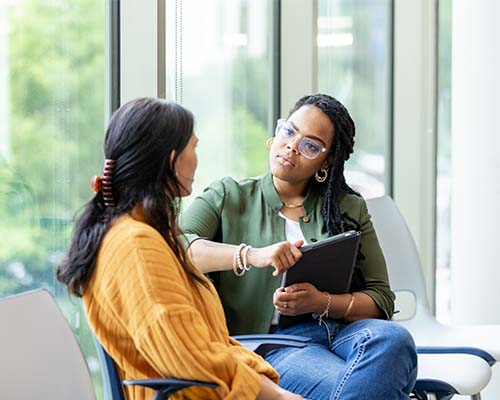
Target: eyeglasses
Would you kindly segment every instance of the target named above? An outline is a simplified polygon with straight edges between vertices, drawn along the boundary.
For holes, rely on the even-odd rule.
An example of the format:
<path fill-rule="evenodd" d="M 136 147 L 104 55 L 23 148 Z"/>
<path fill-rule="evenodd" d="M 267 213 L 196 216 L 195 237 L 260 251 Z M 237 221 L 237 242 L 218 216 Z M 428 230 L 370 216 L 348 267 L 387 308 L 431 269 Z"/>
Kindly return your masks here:
<path fill-rule="evenodd" d="M 278 119 L 276 128 L 275 135 L 285 143 L 289 143 L 295 140 L 295 139 L 299 139 L 299 143 L 298 150 L 300 154 L 309 159 L 315 159 L 319 154 L 324 152 L 327 150 L 321 143 L 314 139 L 300 135 L 294 128 L 291 124 L 284 119 Z"/>

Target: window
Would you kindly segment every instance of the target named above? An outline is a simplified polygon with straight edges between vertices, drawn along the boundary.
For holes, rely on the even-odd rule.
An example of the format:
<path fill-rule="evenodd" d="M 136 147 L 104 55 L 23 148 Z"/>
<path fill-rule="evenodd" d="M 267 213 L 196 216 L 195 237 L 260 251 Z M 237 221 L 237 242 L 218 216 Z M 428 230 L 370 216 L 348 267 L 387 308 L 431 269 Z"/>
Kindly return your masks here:
<path fill-rule="evenodd" d="M 196 118 L 195 130 L 199 138 L 199 167 L 197 171 L 194 192 L 198 193 L 215 179 L 228 175 L 238 178 L 258 175 L 268 170 L 267 152 L 265 146 L 266 139 L 274 133 L 274 117 L 271 110 L 273 94 L 273 75 L 271 39 L 273 11 L 273 2 L 265 0 L 217 0 L 206 2 L 185 0 L 168 2 L 166 23 L 167 97 L 181 103 L 192 111 Z"/>
<path fill-rule="evenodd" d="M 67 296 L 65 291 L 55 280 L 55 268 L 67 248 L 74 214 L 90 197 L 89 179 L 101 169 L 104 121 L 104 3 L 99 0 L 62 0 L 58 1 L 27 0 L 0 2 L 0 144 L 0 296 L 42 287 L 53 293 L 79 339 L 80 345 L 87 356 L 98 394 L 100 390 L 98 363 L 94 353 L 93 344 L 79 302 Z"/>
<path fill-rule="evenodd" d="M 0 296 L 42 287 L 52 292 L 79 338 L 95 380 L 98 397 L 102 397 L 98 366 L 90 334 L 79 302 L 68 298 L 64 289 L 55 281 L 55 268 L 67 248 L 74 214 L 91 196 L 89 184 L 91 176 L 99 172 L 103 161 L 105 42 L 105 3 L 98 0 L 11 0 L 0 4 L 0 170 Z M 196 132 L 200 139 L 199 150 L 200 162 L 195 184 L 195 193 L 199 192 L 214 179 L 226 175 L 239 178 L 261 174 L 269 169 L 265 140 L 273 134 L 278 112 L 277 50 L 275 46 L 278 21 L 278 2 L 263 0 L 214 0 L 207 2 L 192 0 L 171 0 L 166 2 L 166 96 L 190 108 L 196 117 Z M 318 0 L 318 90 L 335 96 L 348 107 L 357 125 L 356 151 L 348 165 L 348 181 L 369 197 L 387 192 L 391 111 L 390 81 L 392 1 L 367 0 L 354 4 L 345 0 Z"/>
<path fill-rule="evenodd" d="M 355 150 L 347 165 L 346 176 L 347 182 L 367 197 L 376 197 L 390 192 L 390 147 L 392 111 L 391 83 L 392 45 L 392 2 L 388 0 L 367 0 L 355 2 L 344 0 L 318 0 L 317 40 L 318 52 L 318 91 L 334 96 L 346 106 L 356 124 L 356 139 Z"/>

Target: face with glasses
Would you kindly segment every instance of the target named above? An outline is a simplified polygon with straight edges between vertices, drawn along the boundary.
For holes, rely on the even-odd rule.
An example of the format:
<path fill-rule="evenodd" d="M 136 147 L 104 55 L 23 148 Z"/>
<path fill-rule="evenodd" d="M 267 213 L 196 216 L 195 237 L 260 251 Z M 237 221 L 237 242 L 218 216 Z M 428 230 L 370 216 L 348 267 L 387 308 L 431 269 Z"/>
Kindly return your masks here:
<path fill-rule="evenodd" d="M 293 123 L 284 119 L 278 119 L 274 137 L 287 144 L 294 141 L 298 141 L 298 152 L 303 156 L 312 160 L 327 150 L 322 141 L 310 137 L 304 136 L 298 133 Z"/>
<path fill-rule="evenodd" d="M 270 165 L 273 176 L 290 182 L 308 180 L 319 170 L 328 166 L 327 158 L 333 139 L 334 127 L 329 117 L 319 109 L 307 104 L 291 114 L 288 120 L 280 119 L 277 124 L 274 139 L 270 151 Z"/>

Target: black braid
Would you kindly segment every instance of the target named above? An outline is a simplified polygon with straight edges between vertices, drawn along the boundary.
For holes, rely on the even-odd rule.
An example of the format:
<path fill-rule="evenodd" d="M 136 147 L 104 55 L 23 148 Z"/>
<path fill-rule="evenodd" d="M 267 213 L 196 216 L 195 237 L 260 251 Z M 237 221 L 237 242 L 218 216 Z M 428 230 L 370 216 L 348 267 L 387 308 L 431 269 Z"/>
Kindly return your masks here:
<path fill-rule="evenodd" d="M 323 200 L 322 215 L 329 237 L 352 229 L 360 232 L 361 228 L 358 222 L 346 213 L 341 213 L 339 205 L 339 198 L 344 193 L 351 194 L 361 197 L 361 195 L 347 184 L 344 175 L 344 166 L 354 149 L 355 125 L 346 108 L 337 100 L 331 96 L 324 94 L 306 95 L 298 101 L 290 111 L 289 116 L 303 106 L 310 105 L 316 107 L 328 116 L 334 127 L 333 143 L 328 156 L 328 180 L 320 184 L 312 177 L 311 185 L 322 188 Z M 351 291 L 362 290 L 365 286 L 364 278 L 359 267 L 361 261 L 365 259 L 360 246 L 357 256 L 357 261 L 352 280 Z"/>
<path fill-rule="evenodd" d="M 339 204 L 339 198 L 342 193 L 347 193 L 359 196 L 361 195 L 346 184 L 344 173 L 344 166 L 353 151 L 355 131 L 355 125 L 346 108 L 337 100 L 331 96 L 324 94 L 318 94 L 305 96 L 298 101 L 290 112 L 290 115 L 303 106 L 308 105 L 316 107 L 328 116 L 334 126 L 334 136 L 331 150 L 328 157 L 329 161 L 328 178 L 326 182 L 319 184 L 314 178 L 310 181 L 314 185 L 321 185 L 323 190 L 323 203 L 322 214 L 329 236 L 344 232 L 353 228 L 351 221 L 346 220 L 340 211 Z"/>

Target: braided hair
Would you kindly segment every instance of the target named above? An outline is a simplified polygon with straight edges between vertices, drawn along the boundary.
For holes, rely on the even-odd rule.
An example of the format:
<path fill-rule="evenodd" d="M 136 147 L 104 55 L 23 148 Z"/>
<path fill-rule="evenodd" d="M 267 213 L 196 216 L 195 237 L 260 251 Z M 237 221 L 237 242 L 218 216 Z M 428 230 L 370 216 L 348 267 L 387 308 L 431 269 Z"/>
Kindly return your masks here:
<path fill-rule="evenodd" d="M 328 165 L 328 178 L 324 183 L 318 183 L 313 177 L 309 185 L 314 185 L 318 189 L 322 189 L 323 198 L 322 215 L 329 237 L 350 230 L 361 230 L 360 224 L 346 213 L 341 213 L 339 205 L 339 198 L 344 193 L 351 194 L 361 197 L 361 195 L 346 183 L 344 172 L 345 163 L 349 158 L 353 151 L 355 140 L 355 125 L 346 108 L 334 97 L 324 94 L 306 95 L 298 100 L 290 111 L 289 116 L 303 106 L 314 106 L 323 112 L 330 120 L 334 127 L 333 142 L 327 159 Z M 365 258 L 361 251 L 361 245 L 357 255 L 357 267 L 354 271 L 351 289 L 358 290 L 364 286 L 364 280 L 358 265 Z"/>

